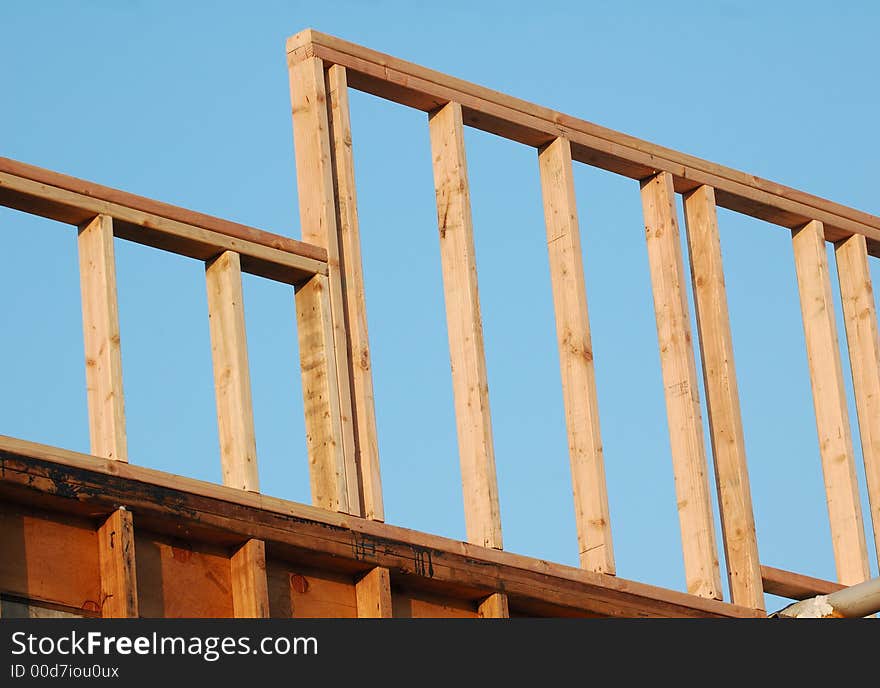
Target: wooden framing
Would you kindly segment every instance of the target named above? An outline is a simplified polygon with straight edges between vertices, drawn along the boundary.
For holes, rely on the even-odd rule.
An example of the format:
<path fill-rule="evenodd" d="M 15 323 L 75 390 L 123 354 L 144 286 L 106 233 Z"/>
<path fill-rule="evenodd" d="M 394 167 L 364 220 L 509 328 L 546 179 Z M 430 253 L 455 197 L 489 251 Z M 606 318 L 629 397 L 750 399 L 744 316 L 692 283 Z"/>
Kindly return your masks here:
<path fill-rule="evenodd" d="M 614 574 L 615 568 L 599 419 L 598 407 L 578 219 L 576 207 L 570 143 L 561 137 L 540 150 L 538 155 L 542 189 L 559 353 L 581 565 L 589 570 Z"/>
<path fill-rule="evenodd" d="M 501 524 L 490 414 L 487 376 L 477 281 L 476 264 L 461 110 L 458 103 L 450 103 L 428 116 L 437 206 L 440 246 L 459 450 L 461 466 L 467 535 L 470 542 L 488 547 L 502 548 Z"/>
<path fill-rule="evenodd" d="M 214 546 L 237 547 L 250 537 L 265 541 L 268 555 L 359 577 L 377 566 L 387 568 L 398 582 L 412 588 L 476 603 L 494 593 L 505 592 L 512 612 L 535 616 L 762 617 L 759 611 L 697 596 L 419 532 L 334 511 L 301 504 L 127 464 L 0 436 L 0 496 L 4 502 L 22 502 L 71 514 L 109 514 L 121 499 L 138 515 L 138 526 L 177 537 L 183 528 L 193 540 Z"/>
<path fill-rule="evenodd" d="M 78 242 L 87 391 L 91 452 L 98 456 L 123 461 L 128 461 L 125 421 L 120 334 L 118 313 L 112 218 L 106 215 L 99 215 L 79 229 Z"/>
<path fill-rule="evenodd" d="M 348 484 L 353 478 L 349 472 L 350 465 L 345 461 L 343 446 L 343 422 L 335 361 L 327 277 L 316 275 L 296 291 L 296 304 L 304 402 L 305 419 L 312 499 L 312 504 L 328 509 L 349 513 L 355 510 L 351 505 Z"/>
<path fill-rule="evenodd" d="M 835 254 L 858 419 L 876 551 L 880 556 L 880 337 L 865 238 L 859 234 L 835 244 Z"/>
<path fill-rule="evenodd" d="M 390 576 L 389 569 L 382 567 L 373 567 L 356 582 L 357 609 L 359 618 L 392 618 L 392 598 Z"/>
<path fill-rule="evenodd" d="M 806 343 L 820 452 L 824 477 L 833 548 L 839 582 L 850 585 L 864 581 L 870 576 L 855 464 L 838 342 L 822 222 L 813 221 L 792 232 L 794 255 Z"/>
<path fill-rule="evenodd" d="M 340 268 L 339 272 L 343 291 L 342 305 L 347 346 L 348 375 L 350 380 L 356 462 L 361 483 L 362 512 L 365 517 L 384 521 L 384 508 L 381 484 L 371 365 L 358 219 L 347 83 L 344 68 L 335 64 L 326 71 L 326 89 L 328 101 L 329 128 L 336 207 Z"/>
<path fill-rule="evenodd" d="M 712 509 L 708 485 L 708 475 L 695 364 L 677 218 L 674 203 L 673 179 L 669 173 L 661 173 L 642 182 L 641 186 L 647 244 L 669 429 L 688 592 L 705 597 L 720 599 L 722 592 Z"/>
<path fill-rule="evenodd" d="M 337 221 L 332 151 L 324 69 L 320 60 L 310 59 L 290 65 L 291 94 L 300 215 L 304 239 L 327 250 L 329 278 L 326 285 L 329 308 L 340 316 L 345 310 L 344 288 Z M 343 316 L 327 319 L 331 329 L 332 363 L 335 368 L 335 384 L 338 396 L 339 436 L 334 439 L 344 463 L 345 480 L 342 486 L 349 492 L 344 500 L 337 500 L 338 507 L 358 515 L 363 513 L 355 451 L 348 340 Z"/>
<path fill-rule="evenodd" d="M 269 604 L 266 563 L 265 545 L 263 541 L 254 538 L 248 540 L 235 551 L 230 558 L 233 608 L 236 618 L 269 618 Z"/>
<path fill-rule="evenodd" d="M 241 254 L 242 269 L 252 274 L 295 285 L 317 273 L 326 274 L 326 252 L 322 248 L 277 235 L 148 199 L 4 158 L 0 158 L 0 205 L 81 227 L 100 214 L 113 218 L 113 236 L 189 257 L 207 261 L 227 249 Z"/>
<path fill-rule="evenodd" d="M 731 597 L 735 603 L 760 609 L 764 608 L 763 590 L 744 439 L 730 327 L 714 192 L 711 187 L 702 186 L 684 196 L 684 211 L 705 388 L 725 553 Z"/>
<path fill-rule="evenodd" d="M 305 29 L 287 40 L 288 63 L 314 58 L 345 67 L 350 87 L 426 112 L 431 112 L 450 102 L 461 103 L 463 124 L 538 148 L 560 137 L 570 140 L 574 160 L 638 180 L 643 180 L 659 172 L 669 172 L 677 193 L 685 193 L 703 185 L 714 187 L 719 206 L 791 229 L 814 219 L 824 223 L 826 240 L 836 241 L 854 234 L 865 235 L 870 255 L 880 255 L 880 218 L 759 177 L 676 151 L 390 56 L 311 29 Z"/>
<path fill-rule="evenodd" d="M 259 484 L 250 379 L 245 328 L 240 259 L 237 253 L 226 251 L 206 264 L 206 278 L 220 450 L 224 484 L 246 490 L 259 491 Z"/>
<path fill-rule="evenodd" d="M 100 611 L 103 618 L 138 618 L 138 602 L 133 523 L 132 514 L 123 507 L 114 510 L 103 522 L 98 529 L 98 545 L 101 593 Z"/>
<path fill-rule="evenodd" d="M 799 598 L 829 592 L 868 577 L 868 563 L 827 262 L 826 241 L 834 243 L 875 538 L 880 549 L 880 341 L 868 257 L 880 255 L 880 218 L 742 172 L 664 148 L 308 29 L 287 41 L 302 236 L 298 241 L 0 157 L 0 204 L 78 227 L 91 456 L 0 436 L 0 533 L 8 545 L 0 562 L 0 595 L 34 614 L 94 616 L 386 617 L 646 616 L 762 617 L 764 592 Z M 385 524 L 348 98 L 352 87 L 428 113 L 449 344 L 468 542 L 454 541 Z M 502 551 L 502 537 L 463 127 L 475 127 L 536 148 L 541 179 L 581 566 L 567 567 Z M 572 163 L 582 162 L 632 178 L 640 183 L 688 592 L 677 592 L 616 577 Z M 839 584 L 763 565 L 758 555 L 715 205 L 791 229 L 832 536 Z M 113 240 L 126 239 L 205 262 L 224 486 L 128 465 Z M 300 348 L 312 507 L 259 495 L 242 292 L 242 271 L 294 286 Z M 682 194 L 712 446 L 732 603 L 723 603 L 675 195 Z"/>
<path fill-rule="evenodd" d="M 510 614 L 507 595 L 503 593 L 493 593 L 481 601 L 478 605 L 478 614 L 480 618 L 509 618 Z"/>

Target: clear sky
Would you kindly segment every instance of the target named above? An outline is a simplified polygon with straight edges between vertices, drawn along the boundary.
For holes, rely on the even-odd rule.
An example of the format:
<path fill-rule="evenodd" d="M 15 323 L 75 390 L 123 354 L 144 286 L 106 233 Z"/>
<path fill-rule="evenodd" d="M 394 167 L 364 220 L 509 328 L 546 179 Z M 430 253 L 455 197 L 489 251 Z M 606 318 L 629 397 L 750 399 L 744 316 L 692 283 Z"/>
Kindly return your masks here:
<path fill-rule="evenodd" d="M 564 3 L 470 2 L 31 2 L 6 0 L 0 4 L 0 154 L 293 237 L 300 237 L 284 40 L 310 27 L 647 139 L 877 213 L 876 162 L 880 157 L 877 45 L 880 11 L 873 2 Z M 355 93 L 351 96 L 354 143 L 387 521 L 463 540 L 464 530 L 427 126 L 425 114 Z M 536 155 L 528 148 L 469 129 L 467 146 L 505 546 L 512 551 L 577 566 L 577 549 Z M 578 164 L 576 180 L 618 575 L 682 590 L 684 579 L 638 183 Z M 789 232 L 783 229 L 720 210 L 721 234 L 762 563 L 833 579 L 834 570 Z M 116 241 L 130 461 L 207 480 L 220 481 L 203 266 L 195 261 Z M 0 381 L 0 433 L 88 452 L 84 372 L 75 232 L 70 227 L 0 208 Z M 293 301 L 289 287 L 246 276 L 245 297 L 262 491 L 298 501 L 309 501 Z M 856 450 L 861 465 L 854 409 L 850 405 Z"/>

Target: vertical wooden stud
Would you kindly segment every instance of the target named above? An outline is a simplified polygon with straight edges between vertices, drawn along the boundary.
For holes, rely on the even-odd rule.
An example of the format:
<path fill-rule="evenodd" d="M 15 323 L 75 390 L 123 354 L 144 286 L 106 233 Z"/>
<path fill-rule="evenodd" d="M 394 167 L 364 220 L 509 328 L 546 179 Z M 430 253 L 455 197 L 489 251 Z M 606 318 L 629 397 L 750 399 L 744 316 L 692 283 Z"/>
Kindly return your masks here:
<path fill-rule="evenodd" d="M 230 561 L 234 613 L 236 618 L 269 618 L 268 586 L 267 582 L 265 545 L 262 540 L 250 539 L 234 552 Z"/>
<path fill-rule="evenodd" d="M 839 582 L 850 586 L 868 578 L 868 560 L 845 392 L 828 267 L 823 224 L 817 221 L 812 222 L 792 231 L 793 247 L 810 374 L 833 546 Z"/>
<path fill-rule="evenodd" d="M 760 609 L 764 608 L 763 588 L 751 496 L 724 277 L 714 189 L 702 185 L 684 197 L 684 208 L 701 355 L 722 527 L 722 533 L 732 600 L 735 604 Z"/>
<path fill-rule="evenodd" d="M 459 449 L 463 484 L 467 536 L 470 543 L 502 549 L 501 525 L 489 402 L 488 387 L 478 290 L 472 222 L 466 164 L 461 106 L 453 102 L 430 114 L 429 124 L 438 217 L 440 245 Z"/>
<path fill-rule="evenodd" d="M 713 516 L 708 483 L 708 473 L 695 364 L 685 286 L 685 279 L 672 178 L 669 173 L 663 172 L 640 182 L 663 380 L 664 386 L 688 593 L 721 600 L 722 593 Z"/>
<path fill-rule="evenodd" d="M 480 618 L 509 618 L 508 599 L 506 593 L 493 593 L 481 601 L 478 606 L 478 614 Z"/>
<path fill-rule="evenodd" d="M 362 512 L 365 517 L 375 520 L 384 520 L 384 511 L 380 471 L 369 341 L 356 195 L 347 81 L 345 67 L 334 65 L 327 70 L 326 82 L 337 229 L 343 310 L 347 347 L 348 371 L 352 401 L 355 458 L 361 483 Z"/>
<path fill-rule="evenodd" d="M 336 377 L 337 370 L 334 359 L 333 337 L 328 289 L 328 277 L 316 275 L 296 290 L 296 304 L 307 444 L 313 505 L 332 510 L 350 513 L 346 483 L 346 465 L 341 442 L 342 434 L 342 422 Z"/>
<path fill-rule="evenodd" d="M 356 582 L 356 590 L 357 610 L 359 618 L 392 618 L 392 602 L 389 569 L 382 567 L 374 567 Z"/>
<path fill-rule="evenodd" d="M 870 507 L 870 513 L 877 553 L 880 557 L 880 338 L 865 237 L 861 235 L 854 235 L 836 244 L 835 251 L 855 398 Z"/>
<path fill-rule="evenodd" d="M 312 57 L 299 60 L 290 54 L 289 65 L 299 206 L 303 240 L 327 249 L 329 278 L 327 282 L 330 311 L 333 355 L 330 359 L 335 367 L 333 380 L 337 386 L 339 424 L 336 429 L 341 433 L 334 440 L 344 460 L 343 487 L 348 492 L 346 499 L 337 501 L 339 508 L 354 515 L 363 515 L 355 451 L 347 336 L 345 328 L 345 301 L 337 219 L 337 213 L 328 107 L 323 61 Z"/>
<path fill-rule="evenodd" d="M 99 215 L 79 228 L 78 241 L 88 407 L 91 449 L 92 454 L 100 457 L 127 462 L 127 455 L 119 321 L 117 297 L 112 218 L 106 215 Z"/>
<path fill-rule="evenodd" d="M 614 574 L 615 568 L 599 417 L 581 245 L 575 195 L 570 144 L 566 139 L 558 138 L 538 151 L 558 344 L 581 566 L 592 571 Z"/>
<path fill-rule="evenodd" d="M 206 278 L 219 436 L 224 485 L 256 492 L 259 488 L 255 438 L 242 292 L 240 257 L 236 252 L 225 251 L 206 264 Z"/>
<path fill-rule="evenodd" d="M 132 514 L 123 507 L 119 507 L 98 528 L 98 547 L 102 597 L 101 613 L 104 618 L 138 618 L 138 604 L 134 538 Z"/>

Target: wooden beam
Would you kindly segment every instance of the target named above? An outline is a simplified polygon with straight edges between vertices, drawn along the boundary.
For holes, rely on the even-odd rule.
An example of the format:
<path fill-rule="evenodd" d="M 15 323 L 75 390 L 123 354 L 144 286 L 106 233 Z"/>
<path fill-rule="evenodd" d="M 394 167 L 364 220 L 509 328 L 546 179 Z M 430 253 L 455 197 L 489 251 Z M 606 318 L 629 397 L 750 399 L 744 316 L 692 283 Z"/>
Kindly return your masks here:
<path fill-rule="evenodd" d="M 307 447 L 309 462 L 312 504 L 326 509 L 350 513 L 347 466 L 343 452 L 343 435 L 338 386 L 336 381 L 337 369 L 335 362 L 327 277 L 317 275 L 296 290 L 297 325 L 301 365 Z"/>
<path fill-rule="evenodd" d="M 429 116 L 429 125 L 437 206 L 442 268 L 460 460 L 461 464 L 468 541 L 487 547 L 502 548 L 501 526 L 481 317 L 480 312 L 472 222 L 460 104 L 450 103 Z"/>
<path fill-rule="evenodd" d="M 646 235 L 669 429 L 688 592 L 704 597 L 720 599 L 722 594 L 713 516 L 708 484 L 708 474 L 696 372 L 685 286 L 685 280 L 672 177 L 667 173 L 660 173 L 641 183 L 641 189 Z"/>
<path fill-rule="evenodd" d="M 384 521 L 384 510 L 380 470 L 364 283 L 358 217 L 348 93 L 345 68 L 333 65 L 326 73 L 329 124 L 340 265 L 339 274 L 342 284 L 344 331 L 346 335 L 348 370 L 352 401 L 355 454 L 355 460 L 361 484 L 362 514 L 367 518 Z"/>
<path fill-rule="evenodd" d="M 249 539 L 234 552 L 230 559 L 233 605 L 235 618 L 266 618 L 270 617 L 266 565 L 265 544 L 262 540 L 254 539 Z"/>
<path fill-rule="evenodd" d="M 868 562 L 842 369 L 822 222 L 813 221 L 792 232 L 794 257 L 809 366 L 819 445 L 825 484 L 833 548 L 839 582 L 850 585 L 864 581 L 869 577 Z"/>
<path fill-rule="evenodd" d="M 281 556 L 351 574 L 363 573 L 375 566 L 387 567 L 408 586 L 473 600 L 498 592 L 501 580 L 512 605 L 524 609 L 537 605 L 612 616 L 664 616 L 761 617 L 760 611 L 611 576 L 428 534 L 310 506 L 119 462 L 115 462 L 57 448 L 0 436 L 0 496 L 3 500 L 34 505 L 75 514 L 110 514 L 122 500 L 138 514 L 139 523 L 153 531 L 179 535 L 182 529 L 201 542 L 227 547 L 250 538 L 262 539 Z"/>
<path fill-rule="evenodd" d="M 603 455 L 583 264 L 574 185 L 570 144 L 566 139 L 559 138 L 538 152 L 558 344 L 581 566 L 592 571 L 615 574 L 615 567 Z"/>
<path fill-rule="evenodd" d="M 101 615 L 105 618 L 138 618 L 138 602 L 134 536 L 132 514 L 123 507 L 119 507 L 108 516 L 98 529 L 98 548 L 101 584 Z"/>
<path fill-rule="evenodd" d="M 846 587 L 845 585 L 784 570 L 767 566 L 761 567 L 763 585 L 765 592 L 795 600 L 801 600 L 820 595 L 826 595 Z"/>
<path fill-rule="evenodd" d="M 493 593 L 479 602 L 478 607 L 478 614 L 480 618 L 510 618 L 507 595 L 503 593 Z"/>
<path fill-rule="evenodd" d="M 337 390 L 341 436 L 337 438 L 345 467 L 345 488 L 348 492 L 345 510 L 358 516 L 363 513 L 355 454 L 354 433 L 347 342 L 344 315 L 343 281 L 336 210 L 336 198 L 332 165 L 333 159 L 329 130 L 328 104 L 323 63 L 319 60 L 312 59 L 290 64 L 290 81 L 300 218 L 304 240 L 327 249 L 329 279 L 327 283 L 333 354 L 332 362 L 336 369 L 333 380 Z"/>
<path fill-rule="evenodd" d="M 728 309 L 714 191 L 711 187 L 703 186 L 684 196 L 684 208 L 695 305 L 713 454 L 729 583 L 732 600 L 738 604 L 763 610 L 764 602 L 754 517 L 752 503 Z"/>
<path fill-rule="evenodd" d="M 259 483 L 244 313 L 240 259 L 237 253 L 226 251 L 206 264 L 206 280 L 219 438 L 224 484 L 246 490 L 259 491 Z"/>
<path fill-rule="evenodd" d="M 876 551 L 880 557 L 880 336 L 865 239 L 858 234 L 835 245 L 837 268 L 859 426 L 862 450 Z"/>
<path fill-rule="evenodd" d="M 373 567 L 356 582 L 357 609 L 359 618 L 392 618 L 392 598 L 389 569 L 382 567 Z"/>
<path fill-rule="evenodd" d="M 128 461 L 125 421 L 121 351 L 112 220 L 108 215 L 99 215 L 79 229 L 78 242 L 88 408 L 91 452 L 97 456 L 122 461 Z"/>
<path fill-rule="evenodd" d="M 720 206 L 790 228 L 795 228 L 815 218 L 826 224 L 826 238 L 835 242 L 856 233 L 866 235 L 871 255 L 880 255 L 880 217 L 852 209 L 753 175 L 688 155 L 477 85 L 309 29 L 289 38 L 287 45 L 289 62 L 318 58 L 327 63 L 347 67 L 349 86 L 429 113 L 450 102 L 461 103 L 465 124 L 528 145 L 540 147 L 559 137 L 570 139 L 575 160 L 639 180 L 661 171 L 672 173 L 676 192 L 685 193 L 703 184 L 715 188 L 717 201 Z"/>
<path fill-rule="evenodd" d="M 317 273 L 327 273 L 324 249 L 283 237 L 104 187 L 0 158 L 0 205 L 79 226 L 86 224 L 98 215 L 106 215 L 113 219 L 113 230 L 116 237 L 200 260 L 208 260 L 224 250 L 232 250 L 241 254 L 243 269 L 253 274 L 294 285 Z"/>

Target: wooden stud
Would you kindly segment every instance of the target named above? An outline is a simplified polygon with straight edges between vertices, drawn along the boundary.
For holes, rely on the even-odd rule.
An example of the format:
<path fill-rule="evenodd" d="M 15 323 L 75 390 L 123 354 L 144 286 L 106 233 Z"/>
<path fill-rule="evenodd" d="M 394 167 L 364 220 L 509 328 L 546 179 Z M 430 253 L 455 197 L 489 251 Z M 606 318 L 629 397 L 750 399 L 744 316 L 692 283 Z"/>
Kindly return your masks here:
<path fill-rule="evenodd" d="M 374 567 L 356 582 L 357 614 L 359 618 L 392 618 L 392 596 L 390 582 L 390 573 L 388 569 L 383 567 Z"/>
<path fill-rule="evenodd" d="M 122 366 L 113 238 L 113 221 L 108 215 L 99 215 L 80 228 L 78 238 L 87 391 L 91 452 L 97 456 L 122 461 L 128 461 L 125 423 Z"/>
<path fill-rule="evenodd" d="M 480 618 L 509 618 L 508 598 L 506 594 L 502 593 L 493 593 L 478 603 L 478 614 Z"/>
<path fill-rule="evenodd" d="M 266 565 L 265 545 L 264 541 L 256 539 L 250 539 L 234 552 L 230 560 L 234 613 L 236 618 L 269 618 L 269 604 Z"/>
<path fill-rule="evenodd" d="M 559 353 L 581 566 L 592 571 L 614 574 L 615 570 L 595 378 L 581 246 L 575 195 L 570 144 L 567 139 L 559 138 L 538 151 Z"/>
<path fill-rule="evenodd" d="M 481 548 L 468 543 L 241 490 L 0 435 L 0 490 L 6 502 L 43 503 L 48 508 L 107 514 L 109 505 L 124 501 L 156 527 L 173 534 L 190 531 L 202 544 L 222 547 L 254 537 L 316 566 L 341 573 L 351 586 L 351 572 L 375 566 L 406 572 L 407 585 L 467 600 L 472 608 L 474 599 L 499 591 L 499 580 L 512 601 L 515 597 L 519 610 L 533 609 L 540 615 L 561 613 L 560 607 L 612 616 L 763 616 L 757 610 L 494 549 Z M 8 570 L 13 563 L 0 557 L 0 589 Z M 78 500 L 58 496 L 76 491 Z"/>
<path fill-rule="evenodd" d="M 337 225 L 340 267 L 339 274 L 343 285 L 344 331 L 346 335 L 348 370 L 352 400 L 355 458 L 361 483 L 362 512 L 365 517 L 375 520 L 384 520 L 384 511 L 381 481 L 364 284 L 357 206 L 347 81 L 345 67 L 333 66 L 327 71 L 326 83 Z"/>
<path fill-rule="evenodd" d="M 343 485 L 348 494 L 345 500 L 337 503 L 341 507 L 345 503 L 345 511 L 354 515 L 362 515 L 358 473 L 356 464 L 347 342 L 344 317 L 345 305 L 336 208 L 337 208 L 332 164 L 333 156 L 330 140 L 327 96 L 323 63 L 317 58 L 290 64 L 290 79 L 298 195 L 303 240 L 327 249 L 329 278 L 327 285 L 330 309 L 333 354 L 332 361 L 335 368 L 334 382 L 337 386 L 340 424 L 338 428 L 340 435 L 333 440 L 338 444 L 344 461 Z"/>
<path fill-rule="evenodd" d="M 101 615 L 105 618 L 138 618 L 138 602 L 134 536 L 132 514 L 123 507 L 119 507 L 107 518 L 98 529 L 98 546 L 101 586 Z"/>
<path fill-rule="evenodd" d="M 876 551 L 880 557 L 880 338 L 865 237 L 860 235 L 855 235 L 835 245 L 837 267 L 859 427 Z"/>
<path fill-rule="evenodd" d="M 480 312 L 472 222 L 466 164 L 461 105 L 450 103 L 429 115 L 429 124 L 437 205 L 442 268 L 459 447 L 462 475 L 467 535 L 470 542 L 487 547 L 502 548 L 501 526 L 481 317 Z"/>
<path fill-rule="evenodd" d="M 833 548 L 839 582 L 850 586 L 868 579 L 868 562 L 846 398 L 828 267 L 822 222 L 812 221 L 792 232 L 794 255 L 808 358 L 819 445 L 825 482 Z"/>
<path fill-rule="evenodd" d="M 751 496 L 724 277 L 714 192 L 711 187 L 703 186 L 684 196 L 684 210 L 704 379 L 724 545 L 732 601 L 740 605 L 763 609 L 764 601 L 755 525 Z"/>
<path fill-rule="evenodd" d="M 708 484 L 708 474 L 696 372 L 685 286 L 685 279 L 672 178 L 669 173 L 660 173 L 641 182 L 641 191 L 667 413 L 688 593 L 721 600 L 722 593 L 712 508 Z"/>
<path fill-rule="evenodd" d="M 288 38 L 288 62 L 317 58 L 347 67 L 350 87 L 430 113 L 448 102 L 461 103 L 465 124 L 523 144 L 539 147 L 562 135 L 571 141 L 573 159 L 599 168 L 640 180 L 661 171 L 672 173 L 676 192 L 685 193 L 701 185 L 714 186 L 719 206 L 790 228 L 799 227 L 812 218 L 826 222 L 826 239 L 837 241 L 857 232 L 866 235 L 871 255 L 880 255 L 880 218 L 749 174 L 688 155 L 444 74 L 399 59 L 313 30 L 308 29 Z"/>
<path fill-rule="evenodd" d="M 312 504 L 327 509 L 349 513 L 349 493 L 346 487 L 346 466 L 342 443 L 342 420 L 336 379 L 337 369 L 335 362 L 327 276 L 317 275 L 296 290 L 297 325 L 301 363 L 307 447 L 309 461 Z"/>
<path fill-rule="evenodd" d="M 257 492 L 259 488 L 253 413 L 244 314 L 240 259 L 238 253 L 225 251 L 206 264 L 206 279 L 219 437 L 224 484 L 241 489 Z"/>

